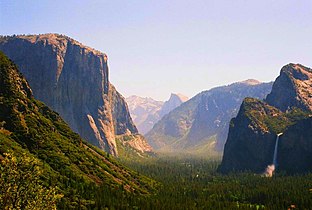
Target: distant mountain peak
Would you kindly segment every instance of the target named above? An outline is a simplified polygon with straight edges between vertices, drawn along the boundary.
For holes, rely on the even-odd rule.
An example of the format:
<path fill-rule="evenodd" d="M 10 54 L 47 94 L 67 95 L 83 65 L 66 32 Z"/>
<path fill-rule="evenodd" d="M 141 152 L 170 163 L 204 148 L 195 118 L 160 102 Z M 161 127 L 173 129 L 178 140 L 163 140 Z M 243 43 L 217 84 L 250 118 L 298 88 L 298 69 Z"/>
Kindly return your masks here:
<path fill-rule="evenodd" d="M 232 117 L 236 115 L 240 105 L 245 97 L 255 97 L 261 99 L 265 98 L 270 91 L 273 83 L 261 83 L 257 85 L 248 85 L 237 82 L 232 84 L 213 88 L 209 90 L 203 91 L 184 103 L 181 104 L 166 115 L 157 123 L 155 125 L 151 131 L 145 135 L 151 145 L 155 149 L 161 149 L 176 151 L 191 151 L 202 154 L 207 152 L 207 151 L 215 153 L 223 150 L 223 146 L 227 135 L 229 122 Z"/>
<path fill-rule="evenodd" d="M 180 93 L 171 93 L 171 95 L 169 99 L 169 102 L 171 100 L 175 100 L 177 98 L 183 102 L 186 102 L 189 98 L 186 96 Z"/>
<path fill-rule="evenodd" d="M 249 79 L 239 82 L 238 83 L 249 85 L 258 85 L 262 83 L 262 82 L 259 81 L 254 79 Z"/>
<path fill-rule="evenodd" d="M 171 93 L 169 100 L 165 102 L 160 111 L 160 116 L 162 117 L 167 114 L 174 109 L 179 106 L 183 103 L 187 101 L 188 99 L 189 98 L 179 93 Z"/>
<path fill-rule="evenodd" d="M 184 102 L 188 100 L 188 98 L 182 94 L 178 93 L 171 93 L 169 100 L 165 102 L 155 100 L 150 97 L 142 97 L 134 95 L 130 96 L 131 97 L 126 98 L 132 118 L 138 129 L 141 133 L 145 134 L 153 128 L 154 124 L 158 122 L 161 118 L 175 108 L 180 105 Z"/>
<path fill-rule="evenodd" d="M 163 105 L 164 103 L 165 102 L 154 100 L 153 98 L 149 97 L 142 97 L 134 95 L 131 96 L 126 98 L 130 113 L 133 120 L 140 133 L 144 134 L 150 130 L 156 122 L 160 119 L 159 115 L 159 111 Z"/>

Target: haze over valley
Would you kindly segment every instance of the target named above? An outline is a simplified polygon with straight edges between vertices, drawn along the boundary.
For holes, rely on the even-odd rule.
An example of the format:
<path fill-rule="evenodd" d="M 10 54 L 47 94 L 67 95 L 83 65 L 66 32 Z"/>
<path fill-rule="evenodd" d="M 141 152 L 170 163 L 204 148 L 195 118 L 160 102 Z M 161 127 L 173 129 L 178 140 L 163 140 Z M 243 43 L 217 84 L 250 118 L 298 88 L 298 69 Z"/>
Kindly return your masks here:
<path fill-rule="evenodd" d="M 0 6 L 0 209 L 223 209 L 310 209 L 312 205 L 312 94 L 311 31 L 312 3 L 308 1 L 295 2 L 291 1 L 233 2 L 223 1 L 183 0 L 148 2 L 139 0 L 135 2 L 79 1 L 14 1 L 2 0 Z"/>

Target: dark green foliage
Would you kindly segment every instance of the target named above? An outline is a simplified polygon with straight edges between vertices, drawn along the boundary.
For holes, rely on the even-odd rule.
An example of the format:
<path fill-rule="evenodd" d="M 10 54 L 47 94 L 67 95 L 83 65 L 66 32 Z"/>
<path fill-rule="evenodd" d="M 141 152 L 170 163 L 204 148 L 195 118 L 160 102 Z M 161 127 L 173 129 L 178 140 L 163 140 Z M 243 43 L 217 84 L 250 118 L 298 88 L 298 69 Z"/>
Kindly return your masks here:
<path fill-rule="evenodd" d="M 46 187 L 42 185 L 42 181 L 40 180 L 40 176 L 42 173 L 41 167 L 39 161 L 31 156 L 24 154 L 20 154 L 17 156 L 8 153 L 4 153 L 4 159 L 0 163 L 0 209 L 21 209 L 25 210 L 42 209 L 56 209 L 56 205 L 58 200 L 63 196 L 56 193 L 56 189 L 52 187 Z"/>
<path fill-rule="evenodd" d="M 142 152 L 130 146 L 126 143 L 129 142 L 138 140 L 141 138 L 145 138 L 138 135 L 118 135 L 120 136 L 116 136 L 116 141 L 119 155 L 118 159 L 122 161 L 128 161 L 143 162 L 147 160 L 148 158 L 157 156 L 156 155 L 156 154 L 152 152 Z"/>
<path fill-rule="evenodd" d="M 295 205 L 297 209 L 309 209 L 312 205 L 312 174 L 289 176 L 278 174 L 272 178 L 263 177 L 261 174 L 243 173 L 230 174 L 225 176 L 217 173 L 216 169 L 219 163 L 218 161 L 211 161 L 196 159 L 169 159 L 163 158 L 151 160 L 141 164 L 134 162 L 128 162 L 127 164 L 144 175 L 147 175 L 162 183 L 162 186 L 157 194 L 143 198 L 134 200 L 136 203 L 130 205 L 135 205 L 141 207 L 138 209 L 271 209 L 289 209 L 291 205 Z"/>
<path fill-rule="evenodd" d="M 243 110 L 245 114 L 250 120 L 254 122 L 258 125 L 260 129 L 269 130 L 276 134 L 284 132 L 289 126 L 293 125 L 300 120 L 308 118 L 311 113 L 303 111 L 298 108 L 293 108 L 285 113 L 272 106 L 269 105 L 264 102 L 257 99 L 251 98 L 246 98 L 242 104 Z"/>
<path fill-rule="evenodd" d="M 264 122 L 267 123 L 269 128 L 277 134 L 280 133 L 284 132 L 286 129 L 300 120 L 308 118 L 311 113 L 307 112 L 305 112 L 297 108 L 294 108 L 292 109 L 286 113 L 283 113 L 283 115 L 279 117 L 271 116 L 266 116 Z"/>
<path fill-rule="evenodd" d="M 139 175 L 123 166 L 110 157 L 104 152 L 88 144 L 69 128 L 67 124 L 61 119 L 59 115 L 51 110 L 42 103 L 34 99 L 27 82 L 17 70 L 15 65 L 0 52 L 0 120 L 1 124 L 0 131 L 0 155 L 10 150 L 17 154 L 25 154 L 33 157 L 41 163 L 44 167 L 42 178 L 46 185 L 58 186 L 64 197 L 59 205 L 62 209 L 73 208 L 95 208 L 95 198 L 97 190 L 101 189 L 116 191 L 120 194 L 149 194 L 153 187 L 156 183 L 150 179 Z M 109 199 L 108 196 L 104 200 L 105 202 Z"/>
<path fill-rule="evenodd" d="M 43 185 L 57 187 L 64 196 L 58 205 L 59 209 L 286 209 L 294 205 L 299 209 L 309 209 L 312 205 L 312 175 L 284 176 L 280 174 L 272 178 L 267 178 L 257 175 L 248 173 L 240 174 L 232 174 L 225 176 L 216 173 L 219 162 L 215 161 L 185 159 L 152 158 L 143 162 L 127 162 L 128 166 L 137 171 L 135 172 L 126 168 L 104 152 L 86 143 L 66 125 L 59 115 L 51 110 L 43 104 L 33 98 L 27 83 L 16 70 L 16 66 L 0 52 L 0 160 L 3 153 L 11 150 L 16 155 L 24 154 L 37 160 L 42 167 L 43 172 L 40 177 Z M 282 116 L 288 119 L 287 123 L 304 118 L 307 114 L 294 110 Z M 282 121 L 274 121 L 269 118 L 265 122 L 272 128 Z M 249 115 L 253 117 L 263 117 L 260 115 Z M 155 182 L 146 175 L 156 180 Z"/>

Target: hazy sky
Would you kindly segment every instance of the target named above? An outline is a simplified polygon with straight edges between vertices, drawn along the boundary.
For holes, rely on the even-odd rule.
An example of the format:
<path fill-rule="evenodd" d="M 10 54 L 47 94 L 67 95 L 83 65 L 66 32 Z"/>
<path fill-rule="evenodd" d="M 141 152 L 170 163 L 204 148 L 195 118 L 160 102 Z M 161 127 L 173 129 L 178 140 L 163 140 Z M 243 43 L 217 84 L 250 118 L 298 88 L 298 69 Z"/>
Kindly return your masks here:
<path fill-rule="evenodd" d="M 156 0 L 90 0 L 86 1 L 78 0 L 0 0 L 0 34 L 4 35 L 17 34 L 32 34 L 53 32 L 67 35 L 85 44 L 108 54 L 110 70 L 110 80 L 124 96 L 136 95 L 152 97 L 156 99 L 164 100 L 168 98 L 171 92 L 179 92 L 190 97 L 202 91 L 213 87 L 251 78 L 266 81 L 274 80 L 278 75 L 281 67 L 289 62 L 298 63 L 312 67 L 312 0 L 306 0 Z"/>

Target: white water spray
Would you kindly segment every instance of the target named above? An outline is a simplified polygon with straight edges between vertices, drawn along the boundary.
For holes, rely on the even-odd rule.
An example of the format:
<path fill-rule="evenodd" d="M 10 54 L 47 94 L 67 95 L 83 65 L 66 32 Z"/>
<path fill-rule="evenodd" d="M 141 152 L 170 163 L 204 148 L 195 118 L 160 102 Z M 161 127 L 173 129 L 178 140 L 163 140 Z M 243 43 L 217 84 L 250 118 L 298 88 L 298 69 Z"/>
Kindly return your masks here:
<path fill-rule="evenodd" d="M 273 165 L 277 166 L 277 151 L 279 139 L 279 136 L 283 134 L 281 133 L 277 134 L 277 136 L 275 146 L 273 158 Z"/>
<path fill-rule="evenodd" d="M 273 172 L 274 172 L 277 165 L 277 150 L 278 146 L 279 138 L 283 133 L 278 133 L 280 134 L 277 134 L 275 145 L 274 151 L 272 164 L 267 166 L 267 167 L 264 174 L 265 174 L 266 177 L 271 177 L 273 176 Z"/>

